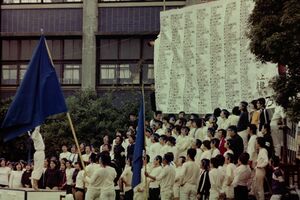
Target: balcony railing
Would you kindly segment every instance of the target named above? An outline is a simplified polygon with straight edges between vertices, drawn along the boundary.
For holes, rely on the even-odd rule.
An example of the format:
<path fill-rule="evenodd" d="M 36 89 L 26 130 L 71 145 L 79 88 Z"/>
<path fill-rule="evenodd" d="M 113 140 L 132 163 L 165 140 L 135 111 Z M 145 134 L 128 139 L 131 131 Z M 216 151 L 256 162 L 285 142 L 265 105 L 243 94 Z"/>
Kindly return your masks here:
<path fill-rule="evenodd" d="M 82 3 L 83 0 L 1 0 L 1 4 L 41 4 L 46 3 L 44 4 L 53 3 Z"/>

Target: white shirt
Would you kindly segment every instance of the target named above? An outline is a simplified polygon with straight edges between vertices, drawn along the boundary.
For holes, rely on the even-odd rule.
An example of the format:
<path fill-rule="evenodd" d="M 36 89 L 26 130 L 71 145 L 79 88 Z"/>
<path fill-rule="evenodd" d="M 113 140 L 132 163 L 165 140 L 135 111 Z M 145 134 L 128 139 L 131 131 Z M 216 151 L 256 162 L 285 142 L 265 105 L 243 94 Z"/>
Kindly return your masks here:
<path fill-rule="evenodd" d="M 196 150 L 197 152 L 195 158 L 195 163 L 200 166 L 201 158 L 203 152 L 202 149 L 198 148 Z"/>
<path fill-rule="evenodd" d="M 66 183 L 67 185 L 71 185 L 73 182 L 72 177 L 75 170 L 74 168 L 69 168 L 71 169 L 67 168 L 66 169 Z"/>
<path fill-rule="evenodd" d="M 219 149 L 216 148 L 211 150 L 212 151 L 212 155 L 211 158 L 213 158 L 220 154 L 220 153 Z"/>
<path fill-rule="evenodd" d="M 82 170 L 78 172 L 76 179 L 76 183 L 75 187 L 77 188 L 84 189 L 84 170 Z"/>
<path fill-rule="evenodd" d="M 83 154 L 82 156 L 82 160 L 85 162 L 89 162 L 89 159 L 91 155 L 91 153 L 87 154 Z"/>
<path fill-rule="evenodd" d="M 227 130 L 227 129 L 229 125 L 229 120 L 226 118 L 218 117 L 217 126 L 218 124 L 218 129 L 222 129 Z"/>
<path fill-rule="evenodd" d="M 158 176 L 162 170 L 162 167 L 160 166 L 156 167 L 153 167 L 150 174 L 152 177 L 158 177 Z M 159 188 L 159 181 L 157 180 L 153 181 L 152 179 L 148 178 L 149 182 L 150 182 L 149 187 L 150 188 Z"/>
<path fill-rule="evenodd" d="M 155 142 L 157 143 L 153 143 L 150 147 L 149 153 L 150 159 L 150 161 L 153 161 L 157 155 L 160 155 L 160 148 L 161 144 L 160 146 L 159 142 Z"/>
<path fill-rule="evenodd" d="M 248 153 L 250 157 L 249 160 L 252 161 L 256 161 L 257 154 L 256 151 L 256 140 L 257 136 L 256 135 L 252 135 L 249 140 L 248 143 L 247 149 L 247 153 Z"/>
<path fill-rule="evenodd" d="M 86 177 L 86 180 L 89 184 L 89 188 L 105 190 L 114 190 L 114 179 L 115 179 L 117 174 L 116 173 L 115 169 L 109 166 L 107 166 L 104 168 L 99 166 L 94 172 L 93 172 L 91 177 Z"/>
<path fill-rule="evenodd" d="M 195 137 L 196 139 L 200 139 L 202 142 L 204 140 L 207 134 L 207 127 L 201 127 L 203 128 L 199 128 L 196 130 Z"/>
<path fill-rule="evenodd" d="M 209 178 L 211 186 L 210 191 L 210 195 L 219 196 L 219 194 L 220 190 L 219 190 L 221 186 L 221 182 L 219 174 L 219 170 L 215 168 L 212 168 L 209 172 Z"/>
<path fill-rule="evenodd" d="M 88 177 L 92 177 L 94 172 L 101 167 L 99 166 L 101 165 L 94 163 L 90 163 L 87 167 L 86 165 L 86 170 L 85 170 Z M 84 185 L 89 188 L 89 182 L 86 183 L 88 184 Z"/>
<path fill-rule="evenodd" d="M 154 132 L 160 135 L 164 135 L 165 133 L 163 129 L 161 128 L 159 129 L 158 129 Z"/>
<path fill-rule="evenodd" d="M 9 181 L 9 188 L 15 188 L 13 189 L 19 188 L 23 188 L 23 186 L 21 182 L 22 177 L 23 173 L 23 171 L 11 171 L 11 173 Z"/>
<path fill-rule="evenodd" d="M 32 134 L 31 137 L 33 141 L 35 150 L 38 151 L 44 151 L 45 149 L 45 145 L 43 141 L 43 139 L 39 131 L 40 129 L 41 128 L 37 127 Z"/>
<path fill-rule="evenodd" d="M 235 115 L 231 114 L 228 118 L 228 126 L 234 125 L 237 126 L 240 116 Z"/>
<path fill-rule="evenodd" d="M 278 120 L 286 118 L 286 115 L 283 108 L 280 106 L 276 106 L 271 120 L 271 123 L 275 123 L 273 124 L 277 125 Z"/>
<path fill-rule="evenodd" d="M 251 170 L 248 165 L 241 165 L 237 167 L 235 171 L 234 178 L 233 183 L 232 181 L 232 186 L 235 187 L 239 185 L 242 186 L 248 186 L 249 180 L 250 182 L 251 174 Z"/>
<path fill-rule="evenodd" d="M 127 186 L 124 187 L 124 192 L 126 192 L 132 189 L 131 185 L 132 183 L 132 171 L 130 166 L 126 166 L 121 176 L 119 177 L 122 178 L 123 178 L 125 182 L 129 185 Z"/>
<path fill-rule="evenodd" d="M 233 199 L 234 197 L 234 189 L 232 185 L 231 184 L 234 178 L 234 174 L 236 169 L 236 167 L 233 163 L 229 163 L 226 167 L 226 172 L 224 181 L 223 185 L 223 189 L 225 192 L 227 198 L 229 198 Z"/>
<path fill-rule="evenodd" d="M 68 159 L 69 160 L 74 164 L 78 161 L 78 154 L 76 153 L 70 153 L 70 155 Z"/>
<path fill-rule="evenodd" d="M 269 159 L 268 158 L 268 153 L 266 149 L 265 148 L 261 148 L 259 151 L 257 158 L 257 164 L 256 166 L 260 168 L 263 168 L 267 166 L 268 164 Z"/>
<path fill-rule="evenodd" d="M 64 152 L 60 153 L 59 158 L 61 160 L 64 158 L 69 159 L 71 154 L 71 153 L 67 151 L 68 152 Z"/>
<path fill-rule="evenodd" d="M 182 167 L 182 176 L 183 174 L 182 180 L 182 184 L 186 184 L 187 183 L 192 185 L 196 185 L 197 186 L 199 180 L 200 174 L 200 169 L 199 165 L 192 161 L 188 161 L 184 163 Z"/>
<path fill-rule="evenodd" d="M 211 154 L 212 156 L 211 150 L 206 150 L 201 154 L 200 161 L 203 159 L 207 159 L 210 160 L 211 158 Z"/>
<path fill-rule="evenodd" d="M 183 174 L 183 170 L 182 166 L 177 166 L 179 167 L 175 168 L 175 174 L 176 172 L 175 177 L 175 185 L 179 187 L 181 185 L 182 181 Z"/>
<path fill-rule="evenodd" d="M 9 176 L 11 172 L 11 169 L 8 167 L 0 167 L 0 185 L 7 185 L 8 187 L 9 183 Z"/>
<path fill-rule="evenodd" d="M 167 165 L 163 167 L 160 174 L 156 178 L 156 180 L 160 181 L 160 190 L 161 192 L 168 191 L 172 191 L 174 183 L 175 183 L 175 174 L 176 176 L 175 168 L 171 166 Z"/>

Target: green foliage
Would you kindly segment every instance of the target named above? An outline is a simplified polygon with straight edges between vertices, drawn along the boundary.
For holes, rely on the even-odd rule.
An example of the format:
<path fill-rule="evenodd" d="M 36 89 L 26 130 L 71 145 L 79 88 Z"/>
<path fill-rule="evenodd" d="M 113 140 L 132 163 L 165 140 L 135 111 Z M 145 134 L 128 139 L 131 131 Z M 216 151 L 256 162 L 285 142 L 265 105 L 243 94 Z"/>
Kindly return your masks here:
<path fill-rule="evenodd" d="M 127 92 L 129 96 L 133 96 L 135 100 L 133 101 L 118 98 L 118 94 L 109 93 L 102 96 L 98 96 L 95 91 L 87 90 L 78 92 L 74 95 L 65 99 L 69 110 L 79 143 L 84 142 L 88 144 L 92 144 L 98 149 L 104 135 L 108 135 L 112 138 L 117 128 L 124 131 L 128 128 L 127 124 L 130 112 L 138 113 L 139 100 L 138 99 L 138 93 L 134 93 Z M 61 114 L 49 117 L 41 128 L 46 146 L 46 156 L 58 155 L 60 153 L 62 144 L 66 144 L 68 145 L 75 144 L 68 120 L 65 114 Z M 25 135 L 7 143 L 1 143 L 3 140 L 0 141 L 0 149 L 1 154 L 9 159 L 15 160 L 22 159 L 26 159 L 28 151 L 26 148 L 28 136 Z M 0 117 L 0 124 L 6 112 L 11 101 L 1 102 Z M 15 152 L 19 152 L 22 154 L 11 154 L 10 151 L 14 145 Z M 147 108 L 151 107 L 147 103 Z M 117 106 L 114 102 L 118 102 Z"/>
<path fill-rule="evenodd" d="M 287 75 L 285 76 L 276 77 L 272 84 L 273 88 L 275 91 L 275 99 L 277 103 L 285 108 L 288 112 L 288 116 L 294 121 L 299 121 L 300 119 L 299 111 L 300 93 L 300 15 L 300 5 L 299 0 L 257 0 L 252 14 L 250 17 L 250 30 L 249 37 L 251 41 L 250 46 L 251 52 L 255 54 L 256 58 L 263 62 L 279 63 L 287 66 L 288 70 Z"/>

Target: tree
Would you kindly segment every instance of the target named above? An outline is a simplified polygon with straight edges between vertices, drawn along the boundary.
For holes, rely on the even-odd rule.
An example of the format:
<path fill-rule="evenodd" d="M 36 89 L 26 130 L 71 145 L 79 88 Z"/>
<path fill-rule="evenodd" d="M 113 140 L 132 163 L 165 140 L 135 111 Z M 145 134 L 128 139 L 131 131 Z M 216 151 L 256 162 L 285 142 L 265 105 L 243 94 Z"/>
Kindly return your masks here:
<path fill-rule="evenodd" d="M 250 30 L 249 37 L 251 41 L 250 44 L 250 50 L 256 57 L 256 58 L 262 62 L 270 62 L 287 66 L 287 74 L 281 74 L 272 81 L 272 86 L 275 92 L 275 99 L 278 104 L 285 108 L 290 119 L 296 122 L 300 120 L 300 5 L 299 0 L 256 0 L 254 9 L 249 19 L 250 25 Z"/>
<path fill-rule="evenodd" d="M 131 101 L 122 97 L 118 98 L 118 91 L 114 94 L 110 93 L 100 96 L 94 91 L 88 90 L 80 91 L 66 98 L 66 102 L 74 125 L 79 142 L 84 142 L 88 144 L 92 144 L 98 149 L 104 135 L 109 135 L 111 139 L 117 128 L 126 132 L 129 113 L 133 112 L 137 114 L 139 105 L 139 96 L 138 92 L 132 92 L 128 91 L 127 95 L 132 97 Z M 67 118 L 64 113 L 48 118 L 41 128 L 42 136 L 43 134 L 46 147 L 46 156 L 56 156 L 60 153 L 62 144 L 70 145 L 75 143 L 71 131 Z M 32 158 L 33 149 L 27 135 L 24 135 L 8 142 L 4 144 L 0 133 L 0 157 L 4 157 L 8 159 L 16 161 L 22 159 Z M 1 124 L 12 100 L 0 101 L 0 124 Z M 146 107 L 146 113 L 150 113 L 150 106 L 147 102 Z"/>

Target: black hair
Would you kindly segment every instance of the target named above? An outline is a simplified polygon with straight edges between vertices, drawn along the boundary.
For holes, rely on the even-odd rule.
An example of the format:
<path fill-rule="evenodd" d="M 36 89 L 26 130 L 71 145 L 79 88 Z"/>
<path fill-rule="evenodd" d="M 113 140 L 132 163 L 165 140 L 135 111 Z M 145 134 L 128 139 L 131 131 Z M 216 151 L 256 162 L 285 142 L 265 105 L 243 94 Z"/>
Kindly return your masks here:
<path fill-rule="evenodd" d="M 135 134 L 130 134 L 130 136 L 135 142 L 136 138 Z"/>
<path fill-rule="evenodd" d="M 256 134 L 257 130 L 257 126 L 254 124 L 249 124 L 248 126 L 250 130 L 252 133 L 253 134 L 257 135 Z"/>
<path fill-rule="evenodd" d="M 226 142 L 230 150 L 231 149 L 232 149 L 233 144 L 233 140 L 231 139 L 226 139 Z"/>
<path fill-rule="evenodd" d="M 210 162 L 214 168 L 218 168 L 219 164 L 218 160 L 215 156 L 214 158 L 211 158 Z"/>
<path fill-rule="evenodd" d="M 103 146 L 107 146 L 109 150 L 110 151 L 111 151 L 111 147 L 112 148 L 110 144 L 103 144 Z"/>
<path fill-rule="evenodd" d="M 250 157 L 248 153 L 244 152 L 245 153 L 242 153 L 239 157 L 240 162 L 244 165 L 247 165 Z"/>
<path fill-rule="evenodd" d="M 219 107 L 217 108 L 215 108 L 213 114 L 216 118 L 220 116 L 221 110 Z"/>
<path fill-rule="evenodd" d="M 164 135 L 160 135 L 160 139 L 161 139 L 165 142 L 167 142 L 168 139 L 166 135 L 162 134 Z"/>
<path fill-rule="evenodd" d="M 215 133 L 215 129 L 213 128 L 208 128 L 207 132 L 208 130 L 208 134 L 209 132 L 214 138 Z"/>
<path fill-rule="evenodd" d="M 237 134 L 237 127 L 234 125 L 232 125 L 228 127 L 227 130 L 229 129 L 233 131 L 233 132 Z"/>
<path fill-rule="evenodd" d="M 280 165 L 280 158 L 278 156 L 274 156 L 271 158 L 271 162 L 274 167 L 279 167 Z"/>
<path fill-rule="evenodd" d="M 256 110 L 258 109 L 257 106 L 257 100 L 252 100 L 251 103 Z"/>
<path fill-rule="evenodd" d="M 159 120 L 155 120 L 155 124 L 156 124 L 161 127 L 162 127 L 163 123 L 163 122 Z"/>
<path fill-rule="evenodd" d="M 224 114 L 226 118 L 228 118 L 230 114 L 228 110 L 226 109 L 222 109 L 222 111 Z"/>
<path fill-rule="evenodd" d="M 190 117 L 194 117 L 192 118 L 195 119 L 199 118 L 199 115 L 194 113 L 192 113 Z"/>
<path fill-rule="evenodd" d="M 186 157 L 184 156 L 180 156 L 179 159 L 181 158 L 182 160 L 182 164 L 186 162 Z"/>
<path fill-rule="evenodd" d="M 171 152 L 167 152 L 166 155 L 167 153 L 170 157 L 171 162 L 170 160 L 171 163 L 174 159 L 174 154 Z"/>
<path fill-rule="evenodd" d="M 198 129 L 199 128 L 203 127 L 203 119 L 202 118 L 198 118 L 193 120 L 195 123 Z"/>
<path fill-rule="evenodd" d="M 169 138 L 168 136 L 168 140 L 171 144 L 176 145 L 176 139 L 172 136 L 170 136 Z"/>
<path fill-rule="evenodd" d="M 265 98 L 261 98 L 257 99 L 257 101 L 258 102 L 264 107 L 265 107 L 266 102 Z"/>
<path fill-rule="evenodd" d="M 202 143 L 202 145 L 208 149 L 211 149 L 210 142 L 209 140 L 204 140 Z"/>
<path fill-rule="evenodd" d="M 196 144 L 197 148 L 200 148 L 202 144 L 202 141 L 200 139 L 196 139 Z"/>
<path fill-rule="evenodd" d="M 162 157 L 159 155 L 158 154 L 155 158 L 155 160 L 158 160 L 160 165 L 161 165 L 162 161 Z"/>
<path fill-rule="evenodd" d="M 216 138 L 212 138 L 210 142 L 215 145 L 216 148 L 218 148 L 220 141 L 220 140 Z"/>
<path fill-rule="evenodd" d="M 150 156 L 147 154 L 145 157 L 145 158 L 148 164 L 150 161 Z"/>
<path fill-rule="evenodd" d="M 223 155 L 219 154 L 215 157 L 218 161 L 218 166 L 223 166 L 225 162 L 225 157 Z"/>
<path fill-rule="evenodd" d="M 245 101 L 243 101 L 240 103 L 242 107 L 242 111 L 247 111 L 247 109 L 248 103 Z"/>
<path fill-rule="evenodd" d="M 265 146 L 265 139 L 262 137 L 257 137 L 256 140 L 257 140 L 257 144 L 262 148 L 266 147 Z"/>
<path fill-rule="evenodd" d="M 187 155 L 193 160 L 194 160 L 197 153 L 197 151 L 195 149 L 191 148 L 189 150 L 188 148 Z"/>
<path fill-rule="evenodd" d="M 181 130 L 182 129 L 185 129 L 187 132 L 188 134 L 190 130 L 190 128 L 186 126 L 182 126 Z"/>
<path fill-rule="evenodd" d="M 121 145 L 123 142 L 123 137 L 121 136 L 116 136 L 115 139 L 118 138 L 119 138 Z"/>
<path fill-rule="evenodd" d="M 234 161 L 234 155 L 231 153 L 227 153 L 226 156 L 230 162 L 231 163 L 235 162 Z"/>
<path fill-rule="evenodd" d="M 185 126 L 187 122 L 187 119 L 183 118 L 180 118 L 179 121 L 180 121 L 182 126 Z"/>
<path fill-rule="evenodd" d="M 97 159 L 97 155 L 94 153 L 93 152 L 90 156 L 90 158 L 89 158 L 92 163 L 96 163 Z"/>
<path fill-rule="evenodd" d="M 185 116 L 185 112 L 184 111 L 180 111 L 179 114 L 184 114 Z"/>
<path fill-rule="evenodd" d="M 162 111 L 155 111 L 155 116 L 160 115 L 158 114 L 162 114 Z"/>
<path fill-rule="evenodd" d="M 100 161 L 102 164 L 106 166 L 111 164 L 111 157 L 106 153 L 100 153 Z"/>
<path fill-rule="evenodd" d="M 159 142 L 159 136 L 160 138 L 159 134 L 155 133 L 152 135 L 155 142 Z"/>
<path fill-rule="evenodd" d="M 238 116 L 240 116 L 241 113 L 238 106 L 235 106 L 232 110 L 232 114 Z"/>
<path fill-rule="evenodd" d="M 172 157 L 172 155 L 171 155 L 167 153 L 166 153 L 163 158 L 163 160 L 165 160 L 169 165 L 170 161 L 171 163 L 173 158 Z"/>
<path fill-rule="evenodd" d="M 227 131 L 224 129 L 220 129 L 217 131 L 220 131 L 222 136 L 222 137 L 226 138 L 227 134 Z"/>
<path fill-rule="evenodd" d="M 205 171 L 206 169 L 206 172 L 209 168 L 210 162 L 210 160 L 206 159 L 202 159 L 201 162 L 201 164 Z"/>

